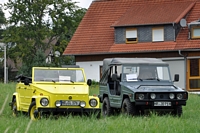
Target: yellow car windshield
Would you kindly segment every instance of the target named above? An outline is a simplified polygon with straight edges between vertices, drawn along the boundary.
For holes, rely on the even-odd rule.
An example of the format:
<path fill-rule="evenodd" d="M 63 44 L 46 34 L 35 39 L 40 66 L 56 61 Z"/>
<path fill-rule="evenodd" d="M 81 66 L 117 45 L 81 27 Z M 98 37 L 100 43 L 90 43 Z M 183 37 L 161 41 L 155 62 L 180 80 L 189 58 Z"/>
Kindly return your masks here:
<path fill-rule="evenodd" d="M 34 79 L 32 79 L 36 82 L 73 82 L 71 83 L 78 82 L 85 82 L 84 76 L 82 70 L 76 69 L 78 70 L 74 69 L 45 69 L 35 68 L 34 73 L 34 77 L 33 75 Z"/>

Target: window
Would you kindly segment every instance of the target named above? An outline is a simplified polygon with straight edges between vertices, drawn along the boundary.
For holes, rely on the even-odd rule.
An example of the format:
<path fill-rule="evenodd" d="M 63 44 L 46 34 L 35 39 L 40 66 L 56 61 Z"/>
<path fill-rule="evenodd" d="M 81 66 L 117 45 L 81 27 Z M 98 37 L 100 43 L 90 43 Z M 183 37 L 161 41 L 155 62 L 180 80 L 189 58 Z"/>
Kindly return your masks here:
<path fill-rule="evenodd" d="M 164 41 L 164 29 L 162 28 L 153 28 L 152 31 L 152 40 L 153 42 Z"/>
<path fill-rule="evenodd" d="M 127 29 L 126 32 L 126 43 L 136 43 L 137 41 L 137 29 Z"/>
<path fill-rule="evenodd" d="M 190 59 L 188 60 L 187 61 L 187 73 L 188 71 L 187 75 L 188 77 L 187 84 L 187 88 L 190 90 L 200 90 L 200 59 Z"/>
<path fill-rule="evenodd" d="M 190 74 L 191 78 L 193 76 L 199 76 L 199 59 L 190 59 Z"/>
<path fill-rule="evenodd" d="M 192 32 L 192 38 L 200 38 L 200 27 L 193 27 L 192 30 L 191 34 Z"/>

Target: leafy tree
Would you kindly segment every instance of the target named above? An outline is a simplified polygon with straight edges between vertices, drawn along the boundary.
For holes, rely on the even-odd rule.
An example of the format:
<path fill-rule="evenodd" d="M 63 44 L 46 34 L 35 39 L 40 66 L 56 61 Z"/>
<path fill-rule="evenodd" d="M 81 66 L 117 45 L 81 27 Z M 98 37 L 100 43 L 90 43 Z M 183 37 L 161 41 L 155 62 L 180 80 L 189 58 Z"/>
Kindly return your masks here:
<path fill-rule="evenodd" d="M 62 54 L 72 36 L 85 13 L 86 9 L 77 7 L 75 2 L 63 0 L 8 0 L 8 3 L 5 4 L 6 9 L 10 10 L 11 17 L 7 19 L 10 26 L 7 29 L 4 35 L 4 42 L 9 43 L 8 56 L 15 61 L 16 65 L 20 60 L 27 68 L 25 69 L 31 69 L 32 65 L 38 65 L 40 62 L 34 64 L 33 62 L 38 60 L 34 60 L 38 55 L 38 50 L 42 51 L 46 58 L 50 53 L 54 53 L 54 51 L 58 51 Z M 64 62 L 62 62 L 56 58 L 53 63 L 57 66 Z M 43 65 L 43 63 L 39 65 Z"/>
<path fill-rule="evenodd" d="M 5 24 L 6 20 L 5 15 L 3 11 L 1 5 L 0 8 L 0 25 Z"/>
<path fill-rule="evenodd" d="M 0 39 L 4 38 L 3 37 L 2 35 L 4 30 L 2 28 L 2 24 L 3 26 L 6 22 L 6 20 L 5 15 L 2 9 L 2 7 L 0 7 Z"/>
<path fill-rule="evenodd" d="M 51 65 L 52 67 L 55 65 L 46 63 L 46 58 L 43 52 L 44 51 L 38 50 L 36 53 L 36 55 L 33 60 L 34 61 L 29 64 L 23 65 L 19 71 L 19 73 L 27 76 L 31 76 L 32 70 L 31 72 L 32 66 L 36 66 L 40 67 L 41 66 L 45 67 L 46 66 L 50 67 Z"/>
<path fill-rule="evenodd" d="M 6 20 L 5 15 L 2 9 L 2 7 L 0 4 L 0 42 L 2 42 L 4 29 L 1 27 L 5 26 L 3 25 L 6 24 Z M 3 60 L 0 60 L 0 81 L 1 81 L 5 80 L 3 79 L 4 77 L 4 64 Z M 4 58 L 3 57 L 4 52 L 2 51 L 3 47 L 4 46 L 0 46 L 0 58 Z M 9 75 L 11 72 L 11 68 L 9 65 L 8 70 Z M 10 78 L 9 76 L 8 78 Z"/>

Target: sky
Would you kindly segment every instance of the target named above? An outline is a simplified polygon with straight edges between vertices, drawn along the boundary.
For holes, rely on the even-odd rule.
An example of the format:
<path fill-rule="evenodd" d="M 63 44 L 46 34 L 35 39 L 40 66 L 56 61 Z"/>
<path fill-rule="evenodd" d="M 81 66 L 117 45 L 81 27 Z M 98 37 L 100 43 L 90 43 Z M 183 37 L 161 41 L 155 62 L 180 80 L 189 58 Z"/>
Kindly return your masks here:
<path fill-rule="evenodd" d="M 74 2 L 79 2 L 77 4 L 79 7 L 86 8 L 88 9 L 93 0 L 71 0 Z M 0 0 L 0 4 L 3 4 L 9 0 Z M 5 11 L 4 11 L 6 19 L 9 15 L 9 13 Z"/>

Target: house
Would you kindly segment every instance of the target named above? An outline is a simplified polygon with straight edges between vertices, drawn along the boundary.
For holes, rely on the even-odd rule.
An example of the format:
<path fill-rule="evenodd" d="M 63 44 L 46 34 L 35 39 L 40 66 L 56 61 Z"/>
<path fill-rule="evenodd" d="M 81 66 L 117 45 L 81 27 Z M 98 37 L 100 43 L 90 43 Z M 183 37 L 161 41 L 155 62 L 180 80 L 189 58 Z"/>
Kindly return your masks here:
<path fill-rule="evenodd" d="M 82 20 L 70 42 L 62 55 L 74 55 L 75 57 L 76 64 L 85 69 L 87 77 L 97 81 L 99 81 L 101 74 L 101 69 L 103 62 L 102 62 L 104 58 L 122 57 L 145 57 L 160 58 L 164 61 L 170 63 L 171 74 L 172 80 L 174 74 L 180 74 L 180 81 L 175 84 L 189 91 L 196 91 L 200 90 L 200 0 L 125 0 L 94 0 L 90 6 L 87 12 Z"/>

